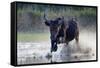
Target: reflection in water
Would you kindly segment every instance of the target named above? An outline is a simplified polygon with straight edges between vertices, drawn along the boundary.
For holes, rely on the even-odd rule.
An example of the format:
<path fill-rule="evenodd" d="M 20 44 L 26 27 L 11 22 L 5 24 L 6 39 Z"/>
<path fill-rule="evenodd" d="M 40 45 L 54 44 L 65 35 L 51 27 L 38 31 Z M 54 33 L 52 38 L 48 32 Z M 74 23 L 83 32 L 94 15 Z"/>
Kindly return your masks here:
<path fill-rule="evenodd" d="M 58 49 L 57 52 L 53 52 L 51 55 L 50 50 L 50 44 L 49 40 L 48 42 L 27 42 L 21 43 L 23 42 L 18 42 L 17 49 L 18 49 L 17 52 L 18 50 L 17 54 L 18 62 L 19 66 L 21 64 L 31 64 L 46 63 L 61 62 L 77 61 L 81 61 L 94 60 L 96 59 L 96 35 L 92 33 L 90 33 L 86 34 L 81 32 L 80 37 L 79 45 L 81 49 L 78 49 L 80 48 L 76 45 L 75 40 L 74 40 L 67 45 L 61 44 L 58 45 Z"/>

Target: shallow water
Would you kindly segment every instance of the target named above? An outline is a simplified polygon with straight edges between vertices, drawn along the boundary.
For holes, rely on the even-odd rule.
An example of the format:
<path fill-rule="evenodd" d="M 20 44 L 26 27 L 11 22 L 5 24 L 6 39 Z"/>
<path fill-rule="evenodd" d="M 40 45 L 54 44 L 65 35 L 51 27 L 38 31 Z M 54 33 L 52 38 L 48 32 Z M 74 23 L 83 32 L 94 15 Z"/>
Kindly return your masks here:
<path fill-rule="evenodd" d="M 81 32 L 80 35 L 79 40 L 79 44 L 77 45 L 75 41 L 76 40 L 71 41 L 68 45 L 62 44 L 60 44 L 59 43 L 57 52 L 53 52 L 51 55 L 50 50 L 50 41 L 32 42 L 18 42 L 17 49 L 17 62 L 19 65 L 22 64 L 31 64 L 46 63 L 59 62 L 63 62 L 78 61 L 83 61 L 92 60 L 96 60 L 96 34 L 91 32 L 85 33 L 86 32 Z"/>

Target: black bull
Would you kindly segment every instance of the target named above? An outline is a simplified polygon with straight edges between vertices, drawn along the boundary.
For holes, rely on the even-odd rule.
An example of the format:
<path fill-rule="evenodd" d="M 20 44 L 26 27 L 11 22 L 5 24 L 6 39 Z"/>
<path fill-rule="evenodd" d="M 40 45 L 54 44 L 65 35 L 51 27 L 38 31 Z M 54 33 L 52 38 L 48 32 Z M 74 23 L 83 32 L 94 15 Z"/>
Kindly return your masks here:
<path fill-rule="evenodd" d="M 57 45 L 57 44 L 62 43 L 66 43 L 67 46 L 68 44 L 68 43 L 74 39 L 75 39 L 78 44 L 79 36 L 79 30 L 77 20 L 76 22 L 75 18 L 73 18 L 66 22 L 63 17 L 61 18 L 57 18 L 54 20 L 49 20 L 45 19 L 45 23 L 48 27 L 49 25 L 51 36 L 50 35 L 51 41 L 51 52 L 53 52 L 57 51 L 58 46 Z"/>

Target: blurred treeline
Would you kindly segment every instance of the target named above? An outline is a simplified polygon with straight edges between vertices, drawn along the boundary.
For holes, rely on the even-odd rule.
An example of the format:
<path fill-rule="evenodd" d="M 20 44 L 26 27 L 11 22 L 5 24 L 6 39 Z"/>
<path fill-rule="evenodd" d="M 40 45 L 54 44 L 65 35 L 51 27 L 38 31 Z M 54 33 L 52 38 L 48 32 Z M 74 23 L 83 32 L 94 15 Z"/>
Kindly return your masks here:
<path fill-rule="evenodd" d="M 80 27 L 85 28 L 83 27 L 87 28 L 85 27 L 89 28 L 88 27 L 90 28 L 91 26 L 94 30 L 96 26 L 96 13 L 97 11 L 95 7 L 90 7 L 76 6 L 72 6 L 56 5 L 40 4 L 29 4 L 17 3 L 17 28 L 18 32 L 46 32 L 48 31 L 48 27 L 44 24 L 44 20 L 43 17 L 44 13 L 46 13 L 49 20 L 52 19 L 56 19 L 54 18 L 63 16 L 67 19 L 69 19 L 74 16 L 75 17 L 77 17 L 80 25 Z"/>

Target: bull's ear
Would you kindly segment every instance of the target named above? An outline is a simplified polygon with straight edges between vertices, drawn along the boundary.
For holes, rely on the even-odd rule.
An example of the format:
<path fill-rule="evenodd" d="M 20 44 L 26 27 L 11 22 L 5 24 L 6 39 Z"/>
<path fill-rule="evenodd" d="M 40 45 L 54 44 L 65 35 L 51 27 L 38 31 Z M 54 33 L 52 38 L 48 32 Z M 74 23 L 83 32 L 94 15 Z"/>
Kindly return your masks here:
<path fill-rule="evenodd" d="M 50 26 L 50 22 L 49 21 L 45 21 L 45 24 L 48 26 Z"/>

